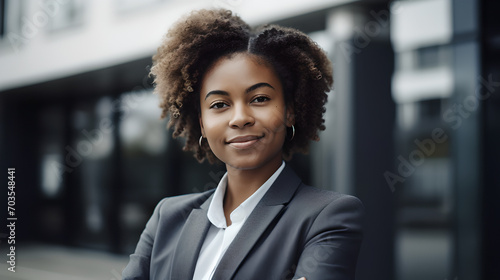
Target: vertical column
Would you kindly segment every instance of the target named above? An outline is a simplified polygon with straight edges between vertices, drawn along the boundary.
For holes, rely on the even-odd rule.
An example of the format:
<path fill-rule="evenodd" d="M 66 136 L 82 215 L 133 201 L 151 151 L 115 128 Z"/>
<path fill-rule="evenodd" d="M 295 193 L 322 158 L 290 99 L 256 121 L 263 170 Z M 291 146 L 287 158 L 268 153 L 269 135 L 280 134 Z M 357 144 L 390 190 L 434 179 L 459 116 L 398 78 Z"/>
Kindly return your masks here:
<path fill-rule="evenodd" d="M 453 140 L 451 144 L 453 159 L 454 180 L 456 191 L 456 226 L 455 230 L 456 252 L 455 268 L 460 279 L 483 279 L 481 271 L 482 256 L 481 249 L 481 193 L 484 185 L 481 179 L 482 161 L 481 151 L 482 133 L 481 115 L 483 109 L 479 99 L 480 95 L 476 95 L 476 89 L 484 90 L 481 83 L 482 76 L 480 70 L 481 57 L 478 33 L 478 11 L 477 2 L 472 0 L 453 1 L 453 65 L 453 71 L 455 78 L 455 89 L 452 99 L 452 103 L 455 108 L 454 120 L 451 124 Z"/>
<path fill-rule="evenodd" d="M 483 183 L 482 196 L 483 200 L 482 215 L 482 220 L 483 230 L 482 234 L 483 242 L 482 247 L 483 251 L 482 253 L 483 279 L 500 279 L 500 238 L 500 224 L 495 221 L 500 221 L 500 204 L 497 202 L 500 197 L 500 174 L 498 171 L 500 163 L 500 122 L 500 23 L 498 20 L 498 12 L 500 8 L 500 2 L 495 0 L 481 1 L 479 21 L 481 29 L 481 53 L 482 79 L 480 82 L 483 90 L 479 92 L 484 100 L 482 105 L 483 111 L 481 115 L 483 130 L 482 134 L 484 138 L 482 144 L 483 164 L 482 169 Z"/>
<path fill-rule="evenodd" d="M 395 106 L 391 96 L 391 79 L 393 71 L 394 57 L 389 38 L 389 27 L 390 13 L 388 5 L 384 3 L 373 4 L 363 2 L 336 8 L 330 13 L 327 26 L 335 41 L 334 64 L 335 91 L 333 100 L 334 104 L 334 127 L 330 131 L 333 142 L 334 188 L 342 192 L 355 194 L 362 200 L 366 209 L 364 225 L 365 235 L 358 264 L 357 279 L 393 279 L 393 195 L 382 174 L 392 166 L 393 150 L 393 129 Z"/>

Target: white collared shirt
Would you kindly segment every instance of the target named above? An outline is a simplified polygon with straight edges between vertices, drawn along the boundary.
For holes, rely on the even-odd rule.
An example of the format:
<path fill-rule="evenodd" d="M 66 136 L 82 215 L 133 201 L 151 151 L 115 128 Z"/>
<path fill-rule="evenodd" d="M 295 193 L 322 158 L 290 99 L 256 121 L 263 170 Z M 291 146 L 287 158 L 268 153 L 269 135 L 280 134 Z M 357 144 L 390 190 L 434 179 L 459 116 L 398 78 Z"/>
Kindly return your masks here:
<path fill-rule="evenodd" d="M 227 226 L 223 208 L 223 201 L 227 185 L 227 172 L 221 179 L 215 191 L 208 210 L 207 216 L 212 225 L 210 227 L 202 246 L 196 265 L 193 280 L 211 280 L 220 260 L 229 246 L 236 236 L 248 217 L 285 167 L 285 163 L 283 161 L 281 165 L 278 169 L 267 181 L 248 198 L 230 213 L 231 226 Z"/>

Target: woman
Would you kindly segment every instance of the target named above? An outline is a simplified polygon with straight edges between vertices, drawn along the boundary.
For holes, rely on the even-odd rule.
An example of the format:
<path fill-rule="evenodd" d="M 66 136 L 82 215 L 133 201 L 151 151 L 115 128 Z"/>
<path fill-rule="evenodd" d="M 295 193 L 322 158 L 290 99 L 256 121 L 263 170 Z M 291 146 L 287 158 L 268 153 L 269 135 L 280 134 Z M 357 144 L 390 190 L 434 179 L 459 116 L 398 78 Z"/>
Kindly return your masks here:
<path fill-rule="evenodd" d="M 294 172 L 284 161 L 290 158 L 294 152 L 307 152 L 309 140 L 318 140 L 318 130 L 325 130 L 323 115 L 328 92 L 333 82 L 331 64 L 322 50 L 306 35 L 296 30 L 277 26 L 266 26 L 253 30 L 238 17 L 225 10 L 201 10 L 191 14 L 177 23 L 168 33 L 154 58 L 152 70 L 164 117 L 169 115 L 174 137 L 180 136 L 186 139 L 185 150 L 192 150 L 199 161 L 223 162 L 228 170 L 216 189 L 202 193 L 166 198 L 159 203 L 140 238 L 135 253 L 130 256 L 130 262 L 123 272 L 123 279 L 294 279 L 304 277 L 309 280 L 328 279 L 353 279 L 357 257 L 362 237 L 360 223 L 362 205 L 357 198 L 304 185 Z"/>

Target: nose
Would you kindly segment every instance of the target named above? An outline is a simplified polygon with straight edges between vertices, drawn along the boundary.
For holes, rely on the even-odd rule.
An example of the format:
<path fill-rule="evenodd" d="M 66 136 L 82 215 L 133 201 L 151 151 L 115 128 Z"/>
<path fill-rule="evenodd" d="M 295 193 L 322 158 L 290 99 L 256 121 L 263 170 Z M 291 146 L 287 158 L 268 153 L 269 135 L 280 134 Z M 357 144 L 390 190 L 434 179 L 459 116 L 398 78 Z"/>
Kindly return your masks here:
<path fill-rule="evenodd" d="M 231 119 L 229 123 L 230 127 L 235 128 L 242 128 L 246 126 L 250 126 L 254 124 L 255 120 L 252 114 L 251 109 L 244 105 L 235 105 L 233 108 L 233 113 Z"/>

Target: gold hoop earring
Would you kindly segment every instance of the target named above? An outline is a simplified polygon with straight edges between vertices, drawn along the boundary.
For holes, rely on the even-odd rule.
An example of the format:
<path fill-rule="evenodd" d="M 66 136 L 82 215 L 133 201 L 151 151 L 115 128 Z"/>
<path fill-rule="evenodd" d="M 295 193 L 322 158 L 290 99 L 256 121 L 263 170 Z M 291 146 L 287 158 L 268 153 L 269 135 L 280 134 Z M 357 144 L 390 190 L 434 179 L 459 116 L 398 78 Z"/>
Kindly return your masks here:
<path fill-rule="evenodd" d="M 291 136 L 290 141 L 292 141 L 295 135 L 295 130 L 294 125 L 291 126 L 292 130 L 292 138 Z"/>
<path fill-rule="evenodd" d="M 202 144 L 203 136 L 200 136 L 199 141 L 199 146 L 202 147 Z"/>

